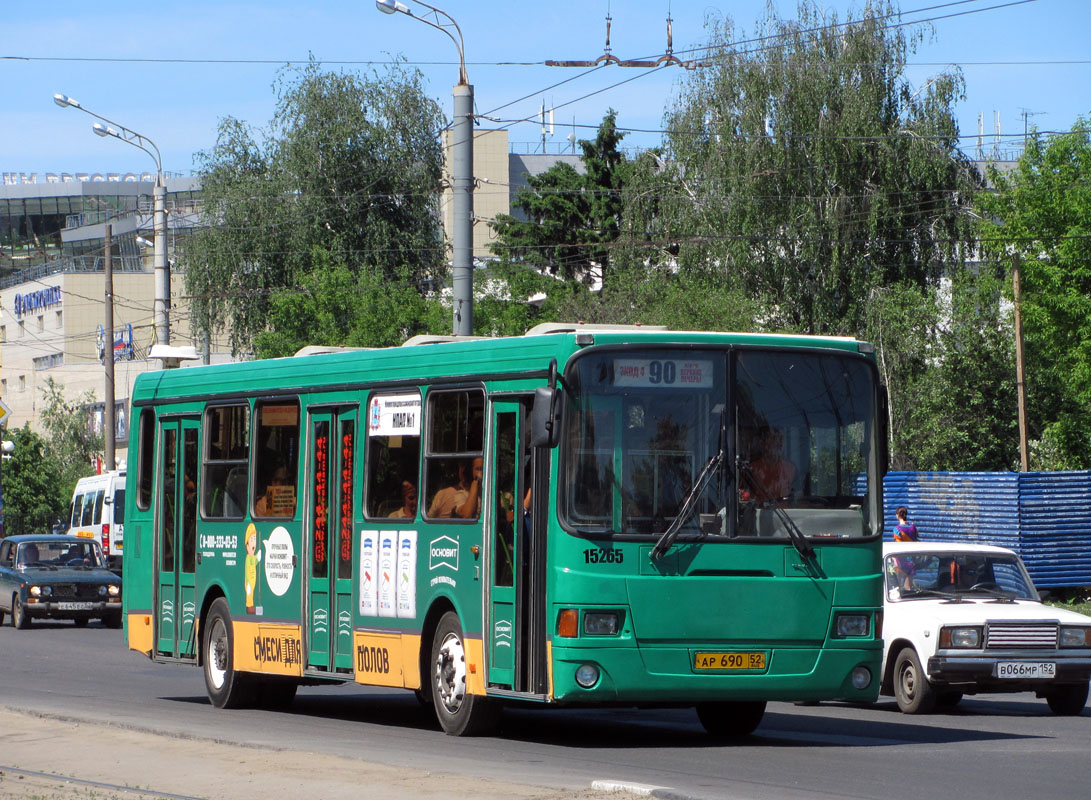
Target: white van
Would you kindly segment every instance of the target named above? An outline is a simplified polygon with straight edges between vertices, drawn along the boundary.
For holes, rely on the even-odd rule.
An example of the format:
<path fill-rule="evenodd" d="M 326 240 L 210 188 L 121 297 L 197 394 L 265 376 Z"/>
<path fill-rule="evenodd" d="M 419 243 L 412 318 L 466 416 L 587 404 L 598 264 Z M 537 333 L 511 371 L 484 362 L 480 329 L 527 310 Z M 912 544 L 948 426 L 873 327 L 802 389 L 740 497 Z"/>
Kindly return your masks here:
<path fill-rule="evenodd" d="M 93 539 L 99 542 L 112 570 L 120 574 L 122 562 L 126 470 L 115 470 L 79 479 L 74 491 L 69 520 L 68 534 L 80 537 Z"/>

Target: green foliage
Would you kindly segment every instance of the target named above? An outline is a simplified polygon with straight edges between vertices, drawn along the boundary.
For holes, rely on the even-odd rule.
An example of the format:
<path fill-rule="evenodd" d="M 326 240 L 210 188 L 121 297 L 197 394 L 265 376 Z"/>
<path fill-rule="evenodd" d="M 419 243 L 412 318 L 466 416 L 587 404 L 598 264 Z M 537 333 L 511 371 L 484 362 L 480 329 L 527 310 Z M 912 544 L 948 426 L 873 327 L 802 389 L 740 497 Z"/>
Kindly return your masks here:
<path fill-rule="evenodd" d="M 1038 440 L 1032 450 L 1038 468 L 1088 469 L 1091 465 L 1091 434 L 1088 430 L 1088 409 L 1091 405 L 1091 122 L 1081 117 L 1069 133 L 1048 137 L 1036 134 L 1031 137 L 1015 172 L 1005 175 L 991 168 L 989 176 L 997 191 L 981 196 L 980 203 L 985 219 L 980 228 L 984 249 L 998 269 L 1009 270 L 1012 252 L 1021 253 L 1022 312 L 1024 331 L 1030 438 Z"/>
<path fill-rule="evenodd" d="M 93 458 L 103 455 L 104 438 L 102 433 L 92 433 L 89 424 L 88 407 L 95 402 L 94 392 L 89 390 L 73 400 L 66 400 L 64 386 L 48 378 L 43 389 L 43 403 L 39 418 L 45 431 L 45 458 L 60 477 L 60 501 L 67 506 L 78 478 L 91 474 Z"/>
<path fill-rule="evenodd" d="M 906 453 L 919 467 L 934 470 L 1005 470 L 1017 467 L 1019 456 L 1014 339 L 1011 320 L 1000 315 L 1003 284 L 992 275 L 973 277 L 964 275 L 955 280 L 937 311 L 938 324 L 935 341 L 937 357 L 928 369 L 911 381 L 908 423 L 904 437 Z"/>
<path fill-rule="evenodd" d="M 537 176 L 527 175 L 527 186 L 516 193 L 512 204 L 526 215 L 526 221 L 507 215 L 498 215 L 492 225 L 499 239 L 491 248 L 502 260 L 531 266 L 541 272 L 589 285 L 599 280 L 606 283 L 610 260 L 610 245 L 618 236 L 628 164 L 618 146 L 625 135 L 616 130 L 616 112 L 610 109 L 600 125 L 594 140 L 581 140 L 583 174 L 563 161 Z"/>
<path fill-rule="evenodd" d="M 56 460 L 49 457 L 47 443 L 27 426 L 8 432 L 15 447 L 10 457 L 3 462 L 2 481 L 6 535 L 48 532 L 53 520 L 64 515 L 72 493 L 64 494 L 63 481 L 57 469 Z"/>
<path fill-rule="evenodd" d="M 362 293 L 353 323 L 327 326 L 322 335 L 341 333 L 382 339 L 387 328 L 413 328 L 422 322 L 399 314 L 395 322 L 381 318 L 391 307 L 372 308 L 363 301 L 373 297 L 375 282 L 384 280 L 422 292 L 443 274 L 445 260 L 437 208 L 442 156 L 438 134 L 445 121 L 437 105 L 425 95 L 420 74 L 395 65 L 365 77 L 323 72 L 314 61 L 302 69 L 282 73 L 275 86 L 278 101 L 274 118 L 263 132 L 232 118 L 222 120 L 215 148 L 199 156 L 206 215 L 214 223 L 188 239 L 182 254 L 198 327 L 229 320 L 232 345 L 238 351 L 248 351 L 260 333 L 271 329 L 275 343 L 263 338 L 266 352 L 279 352 L 285 347 L 268 316 L 277 299 L 303 285 L 319 286 L 308 274 L 337 265 L 347 270 Z M 299 327 L 283 336 L 286 341 L 301 335 Z M 377 318 L 365 324 L 361 318 L 369 314 Z"/>
<path fill-rule="evenodd" d="M 869 298 L 864 336 L 875 344 L 881 378 L 889 393 L 891 440 L 891 465 L 892 469 L 955 470 L 1008 470 L 1019 462 L 1015 388 L 1014 341 L 1010 312 L 1003 312 L 1003 282 L 994 276 L 963 273 L 938 288 L 901 284 L 874 290 Z"/>
<path fill-rule="evenodd" d="M 889 2 L 868 3 L 859 19 L 844 27 L 813 2 L 800 2 L 797 21 L 781 20 L 771 12 L 757 31 L 763 46 L 739 48 L 731 22 L 712 22 L 708 66 L 689 75 L 676 106 L 666 114 L 668 158 L 649 185 L 670 185 L 655 201 L 630 210 L 638 215 L 626 228 L 659 246 L 654 258 L 668 257 L 682 267 L 717 264 L 734 290 L 758 301 L 762 329 L 844 334 L 862 330 L 868 298 L 873 288 L 903 283 L 919 286 L 936 285 L 945 268 L 958 267 L 972 232 L 960 208 L 975 182 L 966 159 L 959 152 L 953 106 L 963 95 L 959 72 L 943 73 L 914 92 L 903 77 L 906 60 L 917 42 L 887 21 L 893 10 Z"/>
<path fill-rule="evenodd" d="M 391 281 L 375 267 L 363 267 L 354 273 L 342 264 L 333 264 L 328 253 L 316 250 L 313 256 L 313 268 L 301 276 L 298 287 L 276 290 L 270 296 L 265 329 L 254 337 L 255 354 L 260 358 L 289 356 L 307 344 L 358 347 L 398 346 L 413 334 L 444 331 L 449 324 L 448 313 L 437 300 L 425 299 L 410 280 Z"/>

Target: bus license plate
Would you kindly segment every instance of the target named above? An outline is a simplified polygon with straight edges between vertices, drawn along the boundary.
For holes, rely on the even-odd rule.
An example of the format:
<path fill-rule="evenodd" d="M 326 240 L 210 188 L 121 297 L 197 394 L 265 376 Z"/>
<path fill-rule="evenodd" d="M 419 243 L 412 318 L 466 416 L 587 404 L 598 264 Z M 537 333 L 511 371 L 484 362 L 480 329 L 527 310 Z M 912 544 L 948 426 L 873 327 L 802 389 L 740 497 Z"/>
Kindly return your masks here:
<path fill-rule="evenodd" d="M 58 605 L 59 610 L 69 611 L 86 610 L 91 610 L 93 607 L 93 603 L 87 602 L 60 602 Z"/>
<path fill-rule="evenodd" d="M 84 538 L 91 539 L 95 538 L 94 532 L 85 530 L 79 530 L 74 535 L 80 538 Z"/>
<path fill-rule="evenodd" d="M 699 671 L 740 670 L 763 670 L 766 666 L 766 654 L 762 652 L 697 652 L 694 656 L 694 668 Z"/>
<path fill-rule="evenodd" d="M 1055 677 L 1055 663 L 1051 662 L 998 662 L 997 667 L 997 674 L 998 678 L 1017 679 L 1049 679 Z"/>

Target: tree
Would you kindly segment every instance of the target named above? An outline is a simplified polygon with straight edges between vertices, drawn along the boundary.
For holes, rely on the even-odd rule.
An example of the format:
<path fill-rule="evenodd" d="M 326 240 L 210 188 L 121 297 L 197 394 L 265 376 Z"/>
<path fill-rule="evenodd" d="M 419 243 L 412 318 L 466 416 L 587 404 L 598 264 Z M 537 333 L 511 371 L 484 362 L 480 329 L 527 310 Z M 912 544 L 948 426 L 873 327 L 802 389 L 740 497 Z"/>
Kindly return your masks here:
<path fill-rule="evenodd" d="M 396 65 L 364 77 L 323 72 L 313 61 L 302 69 L 281 73 L 276 84 L 276 114 L 266 130 L 258 131 L 233 118 L 222 120 L 215 148 L 199 156 L 207 226 L 188 239 L 182 254 L 198 325 L 215 326 L 214 320 L 228 320 L 234 350 L 248 351 L 259 334 L 270 329 L 269 311 L 275 299 L 295 294 L 311 272 L 337 265 L 369 285 L 382 280 L 423 293 L 444 277 L 445 256 L 438 211 L 442 156 L 438 134 L 445 121 L 437 105 L 425 95 L 420 73 Z M 396 328 L 414 330 L 413 309 L 367 306 L 371 293 L 358 296 L 357 316 L 398 314 Z M 366 324 L 326 329 L 329 334 L 366 329 Z"/>
<path fill-rule="evenodd" d="M 95 458 L 102 456 L 104 448 L 103 434 L 94 432 L 90 425 L 89 408 L 95 401 L 94 392 L 89 390 L 73 400 L 66 400 L 64 386 L 48 378 L 43 389 L 43 404 L 40 416 L 41 423 L 45 431 L 44 451 L 46 459 L 59 474 L 62 504 L 67 504 L 78 479 L 92 473 L 92 463 Z"/>
<path fill-rule="evenodd" d="M 447 323 L 448 313 L 436 302 L 426 300 L 410 281 L 390 281 L 374 267 L 363 267 L 354 274 L 344 264 L 332 264 L 328 253 L 315 252 L 312 270 L 302 275 L 298 288 L 278 290 L 271 295 L 266 318 L 266 329 L 256 335 L 254 341 L 255 352 L 258 358 L 289 356 L 307 344 L 325 344 L 355 347 L 398 346 L 414 333 L 442 330 Z"/>
<path fill-rule="evenodd" d="M 1021 254 L 1022 315 L 1024 323 L 1030 438 L 1040 440 L 1032 450 L 1040 468 L 1091 469 L 1091 430 L 1088 410 L 1091 406 L 1091 122 L 1080 117 L 1069 133 L 1050 137 L 1032 135 L 1015 171 L 1007 176 L 990 167 L 989 177 L 996 191 L 983 194 L 980 203 L 985 220 L 980 228 L 984 249 L 993 264 L 1008 270 L 1013 252 Z"/>
<path fill-rule="evenodd" d="M 867 4 L 859 18 L 843 24 L 812 2 L 800 2 L 797 21 L 781 20 L 771 11 L 757 31 L 759 45 L 735 45 L 731 21 L 712 22 L 706 66 L 689 75 L 675 106 L 667 112 L 666 158 L 663 169 L 672 187 L 655 202 L 653 212 L 630 222 L 626 230 L 653 243 L 649 258 L 668 258 L 680 267 L 717 268 L 724 283 L 760 304 L 759 327 L 818 333 L 859 333 L 872 289 L 905 282 L 920 287 L 936 285 L 944 271 L 961 269 L 962 253 L 972 245 L 972 226 L 962 212 L 977 182 L 966 158 L 959 152 L 953 105 L 962 95 L 962 77 L 957 71 L 940 74 L 914 92 L 902 73 L 918 39 L 887 23 L 895 8 L 884 0 Z"/>
<path fill-rule="evenodd" d="M 524 213 L 526 220 L 500 213 L 492 224 L 499 240 L 490 247 L 502 260 L 519 263 L 568 281 L 579 281 L 586 285 L 606 282 L 610 259 L 610 245 L 618 237 L 628 163 L 618 147 L 625 135 L 616 129 L 616 111 L 610 110 L 603 119 L 593 140 L 580 140 L 582 173 L 568 163 L 560 162 L 537 176 L 527 175 L 528 185 L 517 192 L 512 204 Z"/>
<path fill-rule="evenodd" d="M 49 532 L 53 520 L 64 515 L 74 484 L 68 487 L 68 494 L 64 495 L 63 482 L 56 468 L 56 462 L 47 456 L 48 448 L 45 441 L 26 426 L 9 432 L 15 448 L 3 465 L 2 482 L 4 509 L 4 535 Z"/>

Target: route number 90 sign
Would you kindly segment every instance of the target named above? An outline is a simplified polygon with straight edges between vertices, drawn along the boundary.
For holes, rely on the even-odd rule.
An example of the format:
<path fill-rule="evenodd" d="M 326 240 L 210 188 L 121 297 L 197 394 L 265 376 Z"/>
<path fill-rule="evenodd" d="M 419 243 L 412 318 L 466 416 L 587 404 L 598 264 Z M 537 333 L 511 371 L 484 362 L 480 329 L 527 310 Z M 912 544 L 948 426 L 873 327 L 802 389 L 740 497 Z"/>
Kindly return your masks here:
<path fill-rule="evenodd" d="M 613 386 L 624 388 L 678 388 L 707 389 L 713 386 L 713 361 L 693 359 L 614 359 Z"/>

